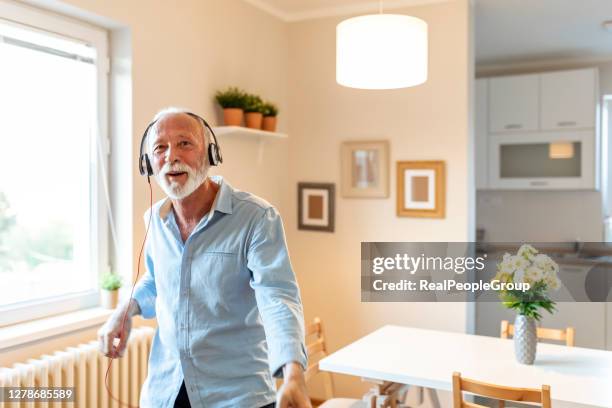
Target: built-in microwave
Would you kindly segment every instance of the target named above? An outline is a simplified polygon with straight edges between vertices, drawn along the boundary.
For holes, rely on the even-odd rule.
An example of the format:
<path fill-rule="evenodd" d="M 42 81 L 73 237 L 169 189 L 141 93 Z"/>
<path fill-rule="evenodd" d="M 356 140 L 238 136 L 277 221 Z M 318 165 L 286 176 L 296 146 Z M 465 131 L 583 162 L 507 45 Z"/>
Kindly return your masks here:
<path fill-rule="evenodd" d="M 489 134 L 489 188 L 496 189 L 588 189 L 597 190 L 598 182 L 596 175 L 598 160 L 597 149 L 594 129 L 585 131 L 547 132 L 512 134 Z"/>

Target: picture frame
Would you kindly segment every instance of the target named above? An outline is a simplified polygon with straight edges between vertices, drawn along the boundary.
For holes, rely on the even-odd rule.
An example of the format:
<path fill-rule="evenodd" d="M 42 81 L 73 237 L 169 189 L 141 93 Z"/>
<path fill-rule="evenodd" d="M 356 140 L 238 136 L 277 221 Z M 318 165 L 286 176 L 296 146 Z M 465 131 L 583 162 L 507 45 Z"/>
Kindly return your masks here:
<path fill-rule="evenodd" d="M 444 161 L 401 161 L 397 163 L 397 216 L 405 217 L 445 218 L 445 203 L 446 199 L 445 188 L 446 178 Z"/>
<path fill-rule="evenodd" d="M 346 141 L 342 143 L 341 150 L 341 181 L 342 197 L 349 198 L 385 198 L 389 197 L 389 142 L 385 140 L 379 140 L 377 141 Z"/>
<path fill-rule="evenodd" d="M 330 232 L 334 232 L 335 224 L 335 184 L 331 183 L 322 183 L 298 182 L 298 230 L 308 230 Z"/>

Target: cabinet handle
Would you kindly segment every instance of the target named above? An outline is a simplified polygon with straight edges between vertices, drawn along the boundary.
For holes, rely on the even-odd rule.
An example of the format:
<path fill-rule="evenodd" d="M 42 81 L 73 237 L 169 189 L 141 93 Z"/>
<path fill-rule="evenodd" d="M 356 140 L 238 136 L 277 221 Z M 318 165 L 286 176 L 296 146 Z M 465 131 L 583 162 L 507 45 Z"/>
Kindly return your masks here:
<path fill-rule="evenodd" d="M 531 181 L 530 184 L 532 186 L 544 186 L 548 185 L 548 182 L 544 181 Z"/>
<path fill-rule="evenodd" d="M 503 127 L 506 129 L 521 129 L 523 127 L 522 124 L 508 124 Z"/>
<path fill-rule="evenodd" d="M 557 125 L 560 126 L 576 126 L 577 123 L 574 121 L 560 121 L 562 122 L 557 122 Z"/>

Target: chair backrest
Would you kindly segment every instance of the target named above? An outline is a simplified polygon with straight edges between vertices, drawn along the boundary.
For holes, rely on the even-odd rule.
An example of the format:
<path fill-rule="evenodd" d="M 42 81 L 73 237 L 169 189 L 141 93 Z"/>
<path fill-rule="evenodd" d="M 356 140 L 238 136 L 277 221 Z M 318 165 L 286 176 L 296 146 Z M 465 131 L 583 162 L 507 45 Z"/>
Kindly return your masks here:
<path fill-rule="evenodd" d="M 488 408 L 474 403 L 464 401 L 462 393 L 463 391 L 482 396 L 499 400 L 500 402 L 500 407 L 504 407 L 504 401 L 526 402 L 539 403 L 542 408 L 551 408 L 550 389 L 549 385 L 543 385 L 541 389 L 516 388 L 485 383 L 461 377 L 460 373 L 456 372 L 453 375 L 453 408 Z"/>
<path fill-rule="evenodd" d="M 537 327 L 537 338 L 540 339 L 562 341 L 564 341 L 567 346 L 573 347 L 575 344 L 575 329 L 572 327 L 568 327 L 565 329 L 555 329 L 543 328 Z M 510 324 L 506 319 L 501 322 L 501 327 L 500 334 L 501 338 L 508 338 L 514 335 L 514 325 Z"/>
<path fill-rule="evenodd" d="M 310 364 L 306 370 L 305 375 L 306 383 L 318 374 L 321 374 L 325 393 L 325 398 L 329 399 L 333 398 L 334 390 L 333 380 L 330 372 L 320 371 L 318 361 L 322 358 L 327 356 L 327 352 L 322 322 L 320 318 L 316 317 L 311 324 L 307 324 L 305 333 L 308 358 Z"/>

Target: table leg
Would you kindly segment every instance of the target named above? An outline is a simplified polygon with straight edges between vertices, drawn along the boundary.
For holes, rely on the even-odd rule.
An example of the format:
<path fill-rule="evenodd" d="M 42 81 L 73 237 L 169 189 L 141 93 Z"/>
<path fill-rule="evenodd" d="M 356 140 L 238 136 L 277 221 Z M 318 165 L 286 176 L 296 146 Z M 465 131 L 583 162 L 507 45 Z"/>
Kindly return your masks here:
<path fill-rule="evenodd" d="M 433 408 L 441 408 L 440 403 L 435 389 L 427 388 L 420 386 L 404 385 L 403 387 L 408 389 L 404 392 L 404 396 L 400 398 L 400 408 L 414 408 L 423 407 L 426 394 L 431 402 L 431 403 L 426 406 Z M 408 399 L 407 394 L 410 389 L 414 389 L 416 393 L 416 401 L 411 401 L 408 405 Z M 411 400 L 415 400 L 412 397 Z"/>
<path fill-rule="evenodd" d="M 376 388 L 374 388 L 367 394 L 368 402 L 371 401 L 372 396 L 374 396 L 376 400 L 375 404 L 376 408 L 398 408 L 397 399 L 398 401 L 398 392 L 406 385 L 391 382 L 378 380 L 374 379 L 362 378 L 362 380 L 376 384 Z M 431 402 L 431 408 L 441 408 L 440 402 L 435 389 L 417 386 L 419 407 L 423 404 L 425 395 L 428 395 Z M 365 396 L 363 400 L 367 400 Z"/>
<path fill-rule="evenodd" d="M 431 402 L 432 407 L 435 408 L 441 408 L 440 403 L 437 394 L 436 390 L 431 388 L 425 388 L 425 392 L 429 395 Z"/>
<path fill-rule="evenodd" d="M 376 387 L 372 389 L 364 396 L 363 401 L 369 402 L 371 397 L 375 397 L 375 404 L 376 408 L 399 408 L 398 403 L 398 394 L 400 390 L 405 385 L 391 382 L 363 378 L 362 380 L 374 383 Z"/>

